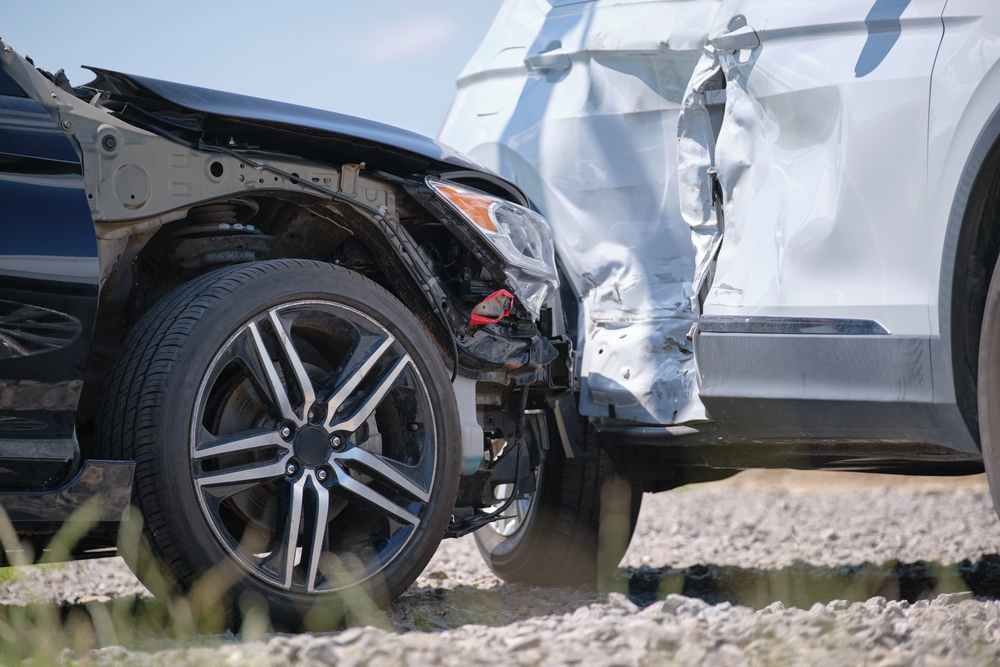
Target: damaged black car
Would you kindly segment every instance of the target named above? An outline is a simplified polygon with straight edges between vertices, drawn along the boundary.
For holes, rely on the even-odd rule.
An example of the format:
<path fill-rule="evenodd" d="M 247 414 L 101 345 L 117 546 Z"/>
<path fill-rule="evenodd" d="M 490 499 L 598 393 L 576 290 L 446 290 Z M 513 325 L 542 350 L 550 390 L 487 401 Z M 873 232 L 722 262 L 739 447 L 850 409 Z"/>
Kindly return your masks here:
<path fill-rule="evenodd" d="M 0 265 L 0 503 L 22 542 L 14 549 L 38 559 L 65 522 L 90 519 L 70 552 L 75 559 L 121 554 L 156 594 L 184 594 L 210 571 L 224 584 L 223 607 L 236 624 L 242 594 L 263 597 L 277 627 L 297 627 L 318 601 L 337 612 L 346 592 L 362 591 L 383 606 L 414 582 L 443 537 L 467 534 L 567 486 L 537 484 L 553 441 L 591 482 L 599 472 L 595 458 L 577 445 L 578 418 L 538 420 L 571 391 L 572 371 L 551 231 L 518 187 L 433 140 L 377 123 L 302 107 L 98 69 L 90 83 L 73 88 L 61 71 L 50 75 L 0 42 L 0 181 L 4 239 Z M 596 538 L 585 530 L 563 546 L 579 552 L 581 577 L 594 569 Z M 596 499 L 589 490 L 574 506 L 589 526 Z M 121 546 L 128 522 L 141 526 L 139 545 Z"/>

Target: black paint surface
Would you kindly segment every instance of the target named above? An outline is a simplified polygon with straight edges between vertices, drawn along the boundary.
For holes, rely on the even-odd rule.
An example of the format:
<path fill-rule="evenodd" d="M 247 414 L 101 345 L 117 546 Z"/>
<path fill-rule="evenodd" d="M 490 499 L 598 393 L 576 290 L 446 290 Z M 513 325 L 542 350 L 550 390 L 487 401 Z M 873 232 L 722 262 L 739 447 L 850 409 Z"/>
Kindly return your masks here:
<path fill-rule="evenodd" d="M 35 489 L 57 484 L 74 471 L 81 457 L 75 433 L 75 416 L 90 347 L 98 296 L 99 270 L 96 236 L 83 183 L 81 162 L 73 145 L 47 110 L 22 92 L 6 73 L 0 73 L 0 225 L 4 237 L 0 249 L 0 491 Z"/>

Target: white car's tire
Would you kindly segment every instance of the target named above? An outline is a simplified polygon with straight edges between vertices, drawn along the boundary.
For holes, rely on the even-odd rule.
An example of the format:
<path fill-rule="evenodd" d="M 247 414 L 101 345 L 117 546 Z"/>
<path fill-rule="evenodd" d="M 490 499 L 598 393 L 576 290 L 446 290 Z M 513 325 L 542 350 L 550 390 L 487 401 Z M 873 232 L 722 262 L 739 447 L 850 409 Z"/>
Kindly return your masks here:
<path fill-rule="evenodd" d="M 546 439 L 547 454 L 534 472 L 536 489 L 528 499 L 515 501 L 503 514 L 507 518 L 481 528 L 474 533 L 477 545 L 486 563 L 495 574 L 505 581 L 550 586 L 594 584 L 617 566 L 629 545 L 638 517 L 642 496 L 641 487 L 631 485 L 618 477 L 610 460 L 603 453 L 597 462 L 566 457 L 553 432 L 554 420 L 550 411 L 527 416 L 525 438 Z"/>

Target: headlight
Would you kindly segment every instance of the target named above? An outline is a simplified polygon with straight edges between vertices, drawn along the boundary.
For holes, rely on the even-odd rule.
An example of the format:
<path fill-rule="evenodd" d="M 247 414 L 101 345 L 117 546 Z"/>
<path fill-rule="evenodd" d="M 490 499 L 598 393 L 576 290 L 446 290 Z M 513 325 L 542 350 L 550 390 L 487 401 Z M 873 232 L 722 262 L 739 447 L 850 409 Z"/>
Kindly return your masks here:
<path fill-rule="evenodd" d="M 545 218 L 531 210 L 498 198 L 454 183 L 442 181 L 428 177 L 426 184 L 467 221 L 509 264 L 505 269 L 515 294 L 536 319 L 547 300 L 558 286 L 551 226 Z"/>

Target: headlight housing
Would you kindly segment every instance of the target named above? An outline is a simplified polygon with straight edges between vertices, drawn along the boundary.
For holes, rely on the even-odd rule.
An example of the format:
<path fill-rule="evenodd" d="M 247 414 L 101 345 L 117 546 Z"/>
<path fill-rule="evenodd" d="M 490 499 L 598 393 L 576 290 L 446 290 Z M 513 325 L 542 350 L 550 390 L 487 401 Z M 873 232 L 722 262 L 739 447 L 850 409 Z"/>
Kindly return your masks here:
<path fill-rule="evenodd" d="M 547 300 L 558 287 L 553 238 L 550 225 L 544 217 L 529 209 L 461 185 L 429 177 L 425 180 L 428 186 L 475 229 L 482 238 L 491 245 L 508 264 L 504 268 L 514 293 L 536 320 Z"/>

